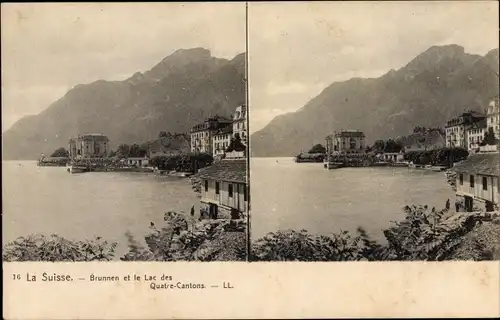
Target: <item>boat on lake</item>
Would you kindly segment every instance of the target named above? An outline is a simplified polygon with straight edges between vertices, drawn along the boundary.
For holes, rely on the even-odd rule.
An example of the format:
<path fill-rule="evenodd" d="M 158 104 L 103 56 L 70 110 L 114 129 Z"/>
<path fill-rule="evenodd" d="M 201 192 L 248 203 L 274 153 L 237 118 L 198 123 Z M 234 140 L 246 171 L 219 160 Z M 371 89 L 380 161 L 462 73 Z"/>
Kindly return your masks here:
<path fill-rule="evenodd" d="M 42 155 L 38 161 L 37 164 L 39 166 L 64 167 L 65 166 L 69 163 L 69 158 L 63 157 L 45 157 Z"/>
<path fill-rule="evenodd" d="M 294 157 L 294 161 L 297 163 L 319 163 L 324 162 L 325 158 L 325 155 L 321 153 L 301 153 Z"/>
<path fill-rule="evenodd" d="M 79 173 L 89 172 L 90 170 L 90 168 L 86 166 L 81 166 L 73 165 L 68 168 L 68 172 L 72 174 Z"/>

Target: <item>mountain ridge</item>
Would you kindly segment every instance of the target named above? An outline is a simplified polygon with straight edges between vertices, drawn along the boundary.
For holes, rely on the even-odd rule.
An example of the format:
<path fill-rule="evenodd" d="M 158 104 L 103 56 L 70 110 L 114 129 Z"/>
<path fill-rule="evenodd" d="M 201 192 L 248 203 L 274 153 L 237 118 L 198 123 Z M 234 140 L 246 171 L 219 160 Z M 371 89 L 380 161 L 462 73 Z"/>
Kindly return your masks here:
<path fill-rule="evenodd" d="M 35 159 L 42 153 L 49 154 L 57 147 L 66 146 L 68 139 L 78 134 L 89 132 L 101 132 L 110 138 L 111 147 L 121 143 L 137 143 L 154 139 L 160 131 L 181 132 L 188 132 L 191 126 L 211 115 L 217 114 L 227 116 L 231 114 L 236 106 L 245 102 L 244 73 L 244 66 L 239 63 L 244 53 L 236 55 L 232 60 L 213 57 L 209 50 L 201 48 L 192 49 L 181 49 L 168 56 L 144 73 L 136 72 L 126 79 L 121 81 L 98 80 L 91 83 L 76 85 L 38 114 L 24 117 L 3 133 L 3 158 L 7 160 L 24 159 Z"/>
<path fill-rule="evenodd" d="M 456 45 L 433 46 L 418 55 L 398 70 L 390 70 L 378 78 L 352 78 L 345 81 L 335 82 L 329 85 L 297 111 L 277 116 L 262 129 L 251 135 L 251 156 L 292 156 L 318 143 L 324 143 L 324 137 L 335 130 L 352 128 L 364 131 L 369 142 L 408 134 L 415 126 L 442 127 L 448 119 L 466 110 L 483 111 L 491 99 L 498 95 L 498 48 L 491 50 L 483 56 L 466 53 L 463 47 Z"/>

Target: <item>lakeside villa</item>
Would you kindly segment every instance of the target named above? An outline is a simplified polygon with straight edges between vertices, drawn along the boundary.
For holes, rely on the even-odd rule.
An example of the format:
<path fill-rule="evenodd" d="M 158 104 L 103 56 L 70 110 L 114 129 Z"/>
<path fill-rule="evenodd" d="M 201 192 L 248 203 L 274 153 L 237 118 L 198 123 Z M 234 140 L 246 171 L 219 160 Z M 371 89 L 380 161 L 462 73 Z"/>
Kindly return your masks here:
<path fill-rule="evenodd" d="M 347 165 L 347 164 L 357 166 L 362 165 L 361 160 L 362 156 L 366 153 L 365 136 L 363 132 L 358 130 L 342 130 L 326 137 L 325 139 L 326 151 L 326 158 L 324 162 L 324 167 L 327 169 L 332 169 Z"/>
<path fill-rule="evenodd" d="M 107 156 L 109 152 L 109 141 L 108 137 L 102 134 L 98 133 L 88 134 L 80 135 L 76 138 L 69 139 L 69 155 L 71 160 L 77 160 L 90 159 L 103 158 Z"/>

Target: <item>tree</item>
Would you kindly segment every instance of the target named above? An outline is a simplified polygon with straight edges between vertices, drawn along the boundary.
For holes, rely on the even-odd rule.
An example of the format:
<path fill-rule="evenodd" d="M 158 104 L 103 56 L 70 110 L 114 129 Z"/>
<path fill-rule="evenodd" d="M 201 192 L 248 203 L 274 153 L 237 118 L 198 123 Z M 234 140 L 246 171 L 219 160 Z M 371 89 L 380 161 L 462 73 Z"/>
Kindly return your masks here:
<path fill-rule="evenodd" d="M 130 151 L 130 146 L 126 144 L 120 144 L 117 148 L 117 156 L 120 158 L 125 158 L 129 157 Z"/>
<path fill-rule="evenodd" d="M 232 139 L 227 149 L 226 148 L 226 152 L 233 152 L 231 151 L 241 152 L 246 150 L 246 146 L 241 142 L 241 139 L 238 133 L 236 133 Z"/>
<path fill-rule="evenodd" d="M 65 147 L 61 147 L 57 149 L 51 154 L 51 157 L 69 157 L 69 151 L 64 148 Z"/>
<path fill-rule="evenodd" d="M 115 150 L 110 150 L 108 154 L 108 157 L 115 157 L 117 155 L 117 151 Z"/>
<path fill-rule="evenodd" d="M 326 153 L 326 149 L 323 145 L 319 144 L 314 145 L 308 152 L 308 153 L 314 154 L 312 153 L 322 153 L 322 154 Z"/>
<path fill-rule="evenodd" d="M 129 153 L 129 157 L 143 157 L 147 154 L 147 150 L 143 147 L 142 147 L 137 144 L 133 144 L 130 148 Z"/>
<path fill-rule="evenodd" d="M 384 141 L 379 139 L 380 140 L 376 140 L 372 148 L 375 151 L 379 151 L 379 152 L 384 150 L 385 144 L 385 142 Z"/>
<path fill-rule="evenodd" d="M 169 136 L 168 135 L 166 131 L 165 131 L 160 131 L 158 137 L 160 138 Z"/>
<path fill-rule="evenodd" d="M 495 145 L 497 144 L 497 140 L 493 129 L 492 127 L 489 127 L 487 133 L 486 131 L 484 137 L 483 141 L 483 145 Z"/>
<path fill-rule="evenodd" d="M 386 141 L 383 150 L 385 152 L 399 152 L 402 150 L 403 146 L 399 143 L 391 139 L 390 139 Z"/>

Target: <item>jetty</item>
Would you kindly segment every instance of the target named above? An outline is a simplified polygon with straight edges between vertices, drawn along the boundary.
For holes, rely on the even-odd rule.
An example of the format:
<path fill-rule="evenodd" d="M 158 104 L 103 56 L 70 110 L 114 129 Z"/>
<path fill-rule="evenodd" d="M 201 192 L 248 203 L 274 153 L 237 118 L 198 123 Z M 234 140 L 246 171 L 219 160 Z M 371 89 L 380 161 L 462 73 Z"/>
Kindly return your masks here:
<path fill-rule="evenodd" d="M 66 166 L 69 162 L 69 158 L 65 157 L 44 157 L 43 154 L 39 160 L 38 159 L 37 165 L 40 166 L 51 166 L 62 167 Z"/>

